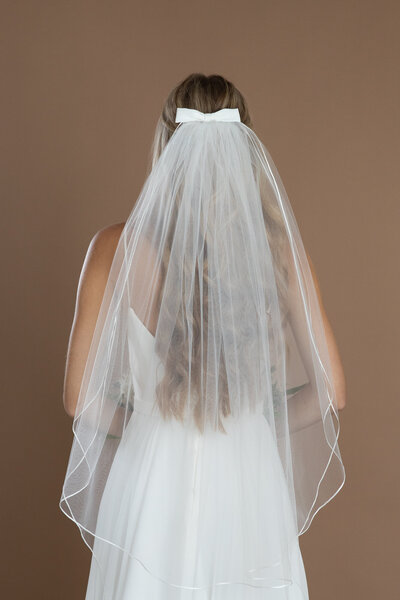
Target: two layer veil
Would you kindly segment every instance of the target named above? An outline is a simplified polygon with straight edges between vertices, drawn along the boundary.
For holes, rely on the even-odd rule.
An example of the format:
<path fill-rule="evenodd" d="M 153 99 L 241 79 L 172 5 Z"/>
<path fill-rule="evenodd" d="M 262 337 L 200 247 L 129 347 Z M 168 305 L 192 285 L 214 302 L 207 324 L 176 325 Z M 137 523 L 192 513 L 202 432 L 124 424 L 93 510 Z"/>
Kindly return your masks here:
<path fill-rule="evenodd" d="M 201 444 L 203 459 L 195 493 L 200 500 L 197 531 L 211 530 L 205 518 L 213 518 L 211 539 L 203 540 L 214 569 L 213 586 L 233 581 L 272 588 L 291 581 L 290 536 L 297 538 L 308 529 L 316 513 L 335 496 L 344 483 L 345 473 L 338 445 L 339 419 L 325 333 L 318 298 L 301 236 L 281 179 L 268 152 L 253 130 L 240 121 L 238 108 L 204 114 L 191 109 L 177 109 L 177 127 L 150 172 L 123 229 L 113 259 L 84 372 L 73 424 L 73 441 L 60 502 L 61 510 L 76 523 L 86 544 L 92 551 L 97 537 L 140 562 L 152 575 L 174 588 L 203 589 L 207 583 L 203 569 L 193 570 L 189 581 L 182 567 L 191 541 L 184 538 L 185 511 L 193 496 L 185 496 L 184 480 L 195 439 Z M 119 536 L 117 525 L 106 535 L 97 531 L 99 510 L 112 466 L 121 451 L 129 452 L 126 440 L 132 430 L 145 457 L 157 447 L 157 436 L 172 427 L 181 446 L 171 474 L 166 461 L 160 513 L 154 516 L 155 535 L 142 548 Z M 130 354 L 130 310 L 154 341 L 148 368 L 135 375 Z M 286 523 L 288 513 L 272 515 L 262 490 L 277 489 L 273 473 L 284 481 L 293 528 Z M 276 556 L 266 555 L 269 522 L 282 531 L 282 546 Z M 140 407 L 151 399 L 151 433 L 141 439 L 139 424 Z M 221 541 L 224 534 L 231 535 L 232 548 L 243 557 L 240 563 L 231 564 Z M 166 544 L 174 532 L 174 547 L 164 562 L 156 558 L 155 545 Z M 259 424 L 269 437 L 270 446 L 260 436 Z M 237 462 L 229 465 L 225 459 L 230 452 Z M 280 466 L 276 471 L 268 470 L 270 463 Z M 179 483 L 180 496 L 173 497 Z M 224 563 L 218 549 L 224 549 Z M 222 496 L 229 487 L 230 497 Z M 279 563 L 279 573 L 272 567 Z"/>

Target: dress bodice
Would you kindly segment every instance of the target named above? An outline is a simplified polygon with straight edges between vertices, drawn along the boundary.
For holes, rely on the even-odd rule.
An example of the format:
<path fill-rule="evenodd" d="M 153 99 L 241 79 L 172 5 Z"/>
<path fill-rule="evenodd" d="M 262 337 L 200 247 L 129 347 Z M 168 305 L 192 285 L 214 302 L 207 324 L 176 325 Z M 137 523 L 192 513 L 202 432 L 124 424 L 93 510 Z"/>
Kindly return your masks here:
<path fill-rule="evenodd" d="M 128 324 L 128 336 L 129 358 L 134 391 L 134 410 L 148 414 L 152 413 L 154 401 L 154 392 L 156 384 L 159 380 L 163 370 L 163 366 L 155 353 L 155 338 L 139 318 L 131 306 L 129 307 Z"/>
<path fill-rule="evenodd" d="M 155 352 L 155 338 L 140 319 L 132 307 L 129 307 L 128 326 L 128 334 L 129 356 L 134 392 L 134 410 L 148 414 L 157 414 L 158 410 L 154 402 L 156 385 L 163 375 L 164 367 Z M 287 348 L 286 365 L 286 392 L 288 397 L 293 395 L 309 381 L 291 326 L 287 321 L 285 328 L 285 340 Z"/>

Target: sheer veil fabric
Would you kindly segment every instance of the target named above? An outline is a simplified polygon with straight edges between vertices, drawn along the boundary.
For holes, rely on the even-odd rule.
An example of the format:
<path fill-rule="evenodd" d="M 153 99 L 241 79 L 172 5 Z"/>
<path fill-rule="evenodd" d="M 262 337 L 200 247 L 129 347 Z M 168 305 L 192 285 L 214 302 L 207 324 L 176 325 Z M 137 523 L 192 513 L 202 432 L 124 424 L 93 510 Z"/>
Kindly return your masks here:
<path fill-rule="evenodd" d="M 153 576 L 176 588 L 199 589 L 232 581 L 258 587 L 279 587 L 292 582 L 291 555 L 293 545 L 309 527 L 316 513 L 338 493 L 346 478 L 338 444 L 339 419 L 325 334 L 317 295 L 301 236 L 281 179 L 269 153 L 254 131 L 241 122 L 238 108 L 205 114 L 189 109 L 177 109 L 177 127 L 146 180 L 122 232 L 111 267 L 86 364 L 73 423 L 73 440 L 59 507 L 77 525 L 86 544 L 93 551 L 96 538 L 137 560 Z M 133 445 L 132 464 L 143 450 L 143 461 L 156 451 L 164 435 L 178 445 L 172 470 L 165 461 L 161 508 L 154 516 L 153 541 L 140 535 L 140 522 L 135 527 L 138 533 L 133 543 L 121 534 L 121 527 L 99 530 L 98 518 L 105 489 L 117 483 L 110 473 L 121 451 L 129 457 Z M 132 318 L 142 330 L 146 368 L 132 369 Z M 186 511 L 196 497 L 196 546 L 188 546 Z M 281 503 L 268 503 L 268 490 L 279 490 L 277 482 L 284 483 L 285 495 Z M 226 555 L 226 539 L 241 551 L 231 560 Z M 164 548 L 168 556 L 162 562 L 153 547 Z M 272 547 L 267 543 L 273 527 L 278 544 Z M 168 553 L 169 532 L 174 535 L 174 551 Z M 141 420 L 146 419 L 146 426 L 140 429 Z M 134 490 L 139 499 L 142 488 Z M 202 568 L 197 567 L 202 552 Z"/>

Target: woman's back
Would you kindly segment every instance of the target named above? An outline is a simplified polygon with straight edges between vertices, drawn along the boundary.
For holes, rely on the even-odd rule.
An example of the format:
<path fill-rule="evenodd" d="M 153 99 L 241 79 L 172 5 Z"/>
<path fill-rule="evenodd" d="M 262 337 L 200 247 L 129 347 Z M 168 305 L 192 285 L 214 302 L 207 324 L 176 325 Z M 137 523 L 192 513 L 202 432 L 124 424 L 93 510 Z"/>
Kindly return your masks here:
<path fill-rule="evenodd" d="M 252 128 L 245 100 L 224 78 L 195 76 L 181 83 L 167 100 L 155 134 L 153 167 L 127 220 L 99 231 L 90 244 L 79 283 L 75 316 L 69 345 L 64 394 L 65 408 L 74 418 L 74 439 L 60 506 L 77 525 L 93 554 L 87 598 L 207 598 L 275 598 L 307 599 L 308 591 L 297 537 L 307 530 L 316 513 L 336 495 L 344 483 L 344 470 L 338 446 L 338 412 L 344 405 L 344 379 L 335 341 L 324 310 L 315 273 L 306 252 L 284 188 L 271 157 Z"/>

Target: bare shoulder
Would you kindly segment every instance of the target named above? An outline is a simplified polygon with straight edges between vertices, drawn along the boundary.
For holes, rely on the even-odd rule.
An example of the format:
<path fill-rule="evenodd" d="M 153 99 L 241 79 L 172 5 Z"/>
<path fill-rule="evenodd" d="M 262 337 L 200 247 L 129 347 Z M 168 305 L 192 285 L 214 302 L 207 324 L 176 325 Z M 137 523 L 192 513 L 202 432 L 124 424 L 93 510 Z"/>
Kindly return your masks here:
<path fill-rule="evenodd" d="M 126 223 L 122 222 L 107 226 L 96 232 L 90 242 L 87 254 L 87 259 L 89 259 L 91 263 L 99 267 L 104 267 L 106 268 L 110 266 L 122 232 Z"/>
<path fill-rule="evenodd" d="M 78 285 L 77 304 L 77 310 L 87 307 L 89 310 L 96 309 L 103 294 L 115 252 L 125 223 L 117 223 L 101 229 L 93 236 L 88 247 L 84 261 Z"/>
<path fill-rule="evenodd" d="M 311 258 L 307 250 L 306 249 L 306 254 L 308 261 L 313 281 L 317 294 L 321 309 L 321 310 L 325 310 L 324 309 L 321 290 L 319 282 L 315 268 Z"/>

